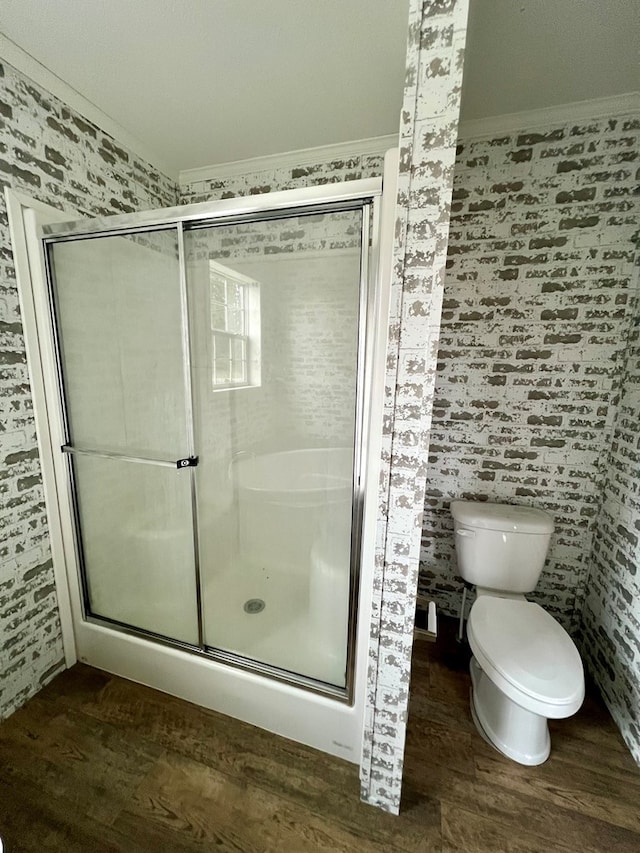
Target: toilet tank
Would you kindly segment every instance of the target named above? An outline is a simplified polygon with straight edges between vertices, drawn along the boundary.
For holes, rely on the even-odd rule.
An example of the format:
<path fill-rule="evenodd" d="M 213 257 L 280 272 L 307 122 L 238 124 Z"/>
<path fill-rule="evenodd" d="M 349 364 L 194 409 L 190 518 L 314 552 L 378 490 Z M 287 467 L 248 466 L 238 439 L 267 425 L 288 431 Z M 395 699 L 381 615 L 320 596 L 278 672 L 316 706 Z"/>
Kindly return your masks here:
<path fill-rule="evenodd" d="M 513 505 L 455 500 L 449 505 L 454 521 L 455 544 L 459 573 L 463 579 L 478 586 L 506 592 L 525 593 L 533 590 L 537 583 L 545 561 L 554 527 L 552 517 L 540 509 Z"/>

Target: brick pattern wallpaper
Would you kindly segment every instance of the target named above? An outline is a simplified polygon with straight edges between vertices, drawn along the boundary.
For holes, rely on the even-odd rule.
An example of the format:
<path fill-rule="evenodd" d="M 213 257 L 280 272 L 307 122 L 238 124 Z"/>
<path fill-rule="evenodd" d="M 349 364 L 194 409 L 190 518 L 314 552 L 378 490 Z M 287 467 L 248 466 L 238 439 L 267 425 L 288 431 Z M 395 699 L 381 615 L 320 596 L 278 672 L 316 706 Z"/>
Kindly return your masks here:
<path fill-rule="evenodd" d="M 10 714 L 63 667 L 64 663 L 27 367 L 3 189 L 8 186 L 56 207 L 89 215 L 111 214 L 176 204 L 178 188 L 168 179 L 69 108 L 9 66 L 0 64 L 0 259 L 0 503 L 0 718 Z"/>
<path fill-rule="evenodd" d="M 624 366 L 625 342 L 635 303 L 630 299 L 637 211 L 634 193 L 640 137 L 637 117 L 622 115 L 510 133 L 491 138 L 460 140 L 457 155 L 428 473 L 420 577 L 421 590 L 435 597 L 442 612 L 457 614 L 462 586 L 456 571 L 449 501 L 457 497 L 540 506 L 555 518 L 556 530 L 545 570 L 533 597 L 577 635 L 589 570 L 589 556 L 601 502 L 603 473 Z"/>
<path fill-rule="evenodd" d="M 365 726 L 361 781 L 362 799 L 395 814 L 400 806 L 422 518 L 445 267 L 468 8 L 467 0 L 413 0 L 410 5 L 406 81 L 400 128 L 400 162 L 383 435 L 383 466 L 380 493 Z"/>
<path fill-rule="evenodd" d="M 180 190 L 180 204 L 188 204 L 293 189 L 362 179 L 381 176 L 383 168 L 383 155 L 363 153 L 341 160 L 328 161 L 323 160 L 313 164 L 291 167 L 274 167 L 267 170 L 191 182 L 182 182 Z"/>
<path fill-rule="evenodd" d="M 628 340 L 620 400 L 616 413 L 613 436 L 606 462 L 602 501 L 595 528 L 593 548 L 591 556 L 588 589 L 582 616 L 582 650 L 589 668 L 595 676 L 609 709 L 636 761 L 640 764 L 640 298 L 640 266 L 636 266 L 636 284 L 633 323 Z"/>

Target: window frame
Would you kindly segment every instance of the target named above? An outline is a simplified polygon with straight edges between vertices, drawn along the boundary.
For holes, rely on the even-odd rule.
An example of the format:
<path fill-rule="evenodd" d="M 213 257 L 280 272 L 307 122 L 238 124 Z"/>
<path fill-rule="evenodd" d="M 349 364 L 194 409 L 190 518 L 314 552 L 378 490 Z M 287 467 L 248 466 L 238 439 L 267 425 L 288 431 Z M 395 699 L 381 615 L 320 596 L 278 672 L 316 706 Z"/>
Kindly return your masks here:
<path fill-rule="evenodd" d="M 253 387 L 260 386 L 260 363 L 259 340 L 260 318 L 259 282 L 221 264 L 217 260 L 209 259 L 209 329 L 211 345 L 211 386 L 213 391 Z M 241 332 L 230 329 L 230 315 L 233 309 L 229 296 L 229 285 L 237 286 L 241 294 L 241 306 L 238 310 L 241 315 Z M 222 358 L 216 355 L 216 342 L 224 341 L 228 348 L 229 358 Z M 223 309 L 225 328 L 215 324 L 214 313 L 214 305 Z M 216 281 L 224 284 L 224 301 L 214 297 L 213 286 Z M 217 363 L 228 363 L 228 369 L 220 379 L 217 374 Z M 236 341 L 240 343 L 243 357 L 239 358 L 234 357 L 234 345 Z M 239 376 L 234 378 L 235 368 L 238 364 L 242 365 Z"/>

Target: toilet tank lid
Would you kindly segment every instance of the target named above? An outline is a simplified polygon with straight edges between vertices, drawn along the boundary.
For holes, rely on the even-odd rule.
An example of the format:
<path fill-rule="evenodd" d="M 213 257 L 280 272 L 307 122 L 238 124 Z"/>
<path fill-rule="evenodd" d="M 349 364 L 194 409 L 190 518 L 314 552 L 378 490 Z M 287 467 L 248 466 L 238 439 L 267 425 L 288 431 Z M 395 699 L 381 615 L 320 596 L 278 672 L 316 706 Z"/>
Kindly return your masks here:
<path fill-rule="evenodd" d="M 471 501 L 455 500 L 451 502 L 450 508 L 453 518 L 461 524 L 472 527 L 509 532 L 547 534 L 553 532 L 554 524 L 552 517 L 544 511 L 536 508 L 516 505 Z"/>

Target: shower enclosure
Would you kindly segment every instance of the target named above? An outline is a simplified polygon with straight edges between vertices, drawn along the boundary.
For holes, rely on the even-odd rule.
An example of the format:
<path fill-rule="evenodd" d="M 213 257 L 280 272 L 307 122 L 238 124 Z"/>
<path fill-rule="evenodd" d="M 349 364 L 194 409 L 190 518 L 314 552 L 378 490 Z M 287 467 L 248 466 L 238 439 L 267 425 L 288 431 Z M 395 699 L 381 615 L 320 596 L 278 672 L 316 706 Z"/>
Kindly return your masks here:
<path fill-rule="evenodd" d="M 362 533 L 377 304 L 373 272 L 377 262 L 380 180 L 370 181 L 50 226 L 42 234 L 63 429 L 60 449 L 65 461 L 77 586 L 77 636 L 92 637 L 79 645 L 81 658 L 150 683 L 149 678 L 128 672 L 152 645 L 164 650 L 159 667 L 208 666 L 237 673 L 222 689 L 244 696 L 247 678 L 272 683 L 272 692 L 304 687 L 331 704 L 353 702 Z M 115 649 L 108 663 L 102 658 L 110 641 Z"/>

